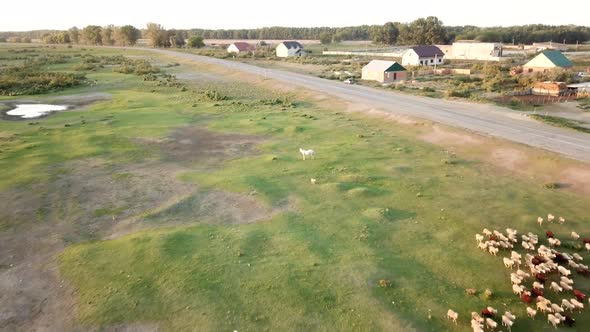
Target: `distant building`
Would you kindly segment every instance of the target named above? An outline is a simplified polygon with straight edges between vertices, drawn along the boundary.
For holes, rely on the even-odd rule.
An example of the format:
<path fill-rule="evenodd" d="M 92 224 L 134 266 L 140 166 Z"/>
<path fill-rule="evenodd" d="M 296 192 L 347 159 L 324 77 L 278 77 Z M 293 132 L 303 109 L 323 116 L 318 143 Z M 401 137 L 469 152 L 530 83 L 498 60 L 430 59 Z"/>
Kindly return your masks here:
<path fill-rule="evenodd" d="M 376 60 L 372 60 L 371 62 L 362 68 L 362 74 L 361 78 L 364 80 L 372 80 L 377 81 L 383 83 L 391 83 L 396 81 L 405 80 L 407 76 L 407 72 L 405 68 L 397 62 L 391 61 Z"/>
<path fill-rule="evenodd" d="M 443 63 L 444 54 L 437 46 L 431 45 L 424 45 L 422 46 L 416 46 L 409 49 L 403 53 L 402 58 L 402 65 L 415 65 L 430 66 L 439 65 Z"/>
<path fill-rule="evenodd" d="M 227 52 L 230 53 L 235 53 L 237 54 L 246 52 L 251 51 L 254 47 L 251 45 L 245 42 L 234 42 L 227 48 Z"/>
<path fill-rule="evenodd" d="M 475 60 L 495 61 L 499 61 L 502 56 L 503 44 L 499 43 L 486 43 L 471 41 L 458 41 L 450 45 L 441 45 L 437 46 L 444 52 L 446 59 Z"/>
<path fill-rule="evenodd" d="M 565 44 L 550 42 L 544 42 L 540 43 L 533 43 L 532 45 L 537 51 L 552 50 L 566 51 L 567 49 L 567 45 Z"/>
<path fill-rule="evenodd" d="M 276 47 L 276 56 L 279 57 L 287 57 L 300 56 L 304 55 L 304 51 L 303 47 L 299 42 L 293 41 L 285 41 L 281 43 Z"/>
<path fill-rule="evenodd" d="M 556 68 L 569 68 L 573 66 L 572 62 L 568 59 L 559 51 L 552 51 L 546 50 L 541 53 L 524 65 L 523 68 L 524 73 L 543 72 Z"/>
<path fill-rule="evenodd" d="M 564 82 L 556 82 L 548 81 L 546 82 L 539 82 L 535 83 L 532 89 L 532 95 L 546 95 L 555 96 L 566 95 L 568 88 Z"/>

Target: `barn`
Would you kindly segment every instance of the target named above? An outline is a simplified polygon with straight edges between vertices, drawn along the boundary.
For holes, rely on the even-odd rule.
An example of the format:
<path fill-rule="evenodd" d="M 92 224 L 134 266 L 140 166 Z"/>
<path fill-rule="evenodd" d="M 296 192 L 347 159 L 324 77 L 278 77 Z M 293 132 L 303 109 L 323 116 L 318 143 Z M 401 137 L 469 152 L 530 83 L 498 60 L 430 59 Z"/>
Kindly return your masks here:
<path fill-rule="evenodd" d="M 391 83 L 397 81 L 405 80 L 407 76 L 407 72 L 405 68 L 401 65 L 394 61 L 373 60 L 362 68 L 362 80 L 372 80 L 377 81 L 383 83 Z"/>

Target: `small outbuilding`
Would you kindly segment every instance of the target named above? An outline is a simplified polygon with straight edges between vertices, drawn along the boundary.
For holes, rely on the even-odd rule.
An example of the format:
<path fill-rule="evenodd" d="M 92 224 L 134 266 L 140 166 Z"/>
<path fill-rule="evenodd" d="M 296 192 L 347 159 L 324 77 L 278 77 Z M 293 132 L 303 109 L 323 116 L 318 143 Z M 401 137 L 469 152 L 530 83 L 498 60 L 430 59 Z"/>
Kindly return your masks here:
<path fill-rule="evenodd" d="M 405 68 L 398 63 L 394 61 L 373 60 L 362 68 L 362 74 L 361 78 L 364 80 L 372 80 L 377 81 L 383 83 L 392 83 L 398 81 L 405 80 L 407 76 L 407 72 Z"/>
<path fill-rule="evenodd" d="M 429 66 L 439 65 L 443 64 L 444 54 L 439 47 L 432 45 L 423 45 L 421 46 L 415 46 L 409 49 L 402 54 L 402 65 Z"/>
<path fill-rule="evenodd" d="M 573 66 L 572 62 L 559 51 L 555 50 L 546 50 L 539 54 L 523 66 L 524 73 L 545 72 L 552 69 L 559 68 L 570 68 Z"/>
<path fill-rule="evenodd" d="M 549 81 L 545 82 L 539 82 L 535 83 L 532 89 L 532 95 L 540 95 L 559 96 L 567 94 L 567 85 L 563 82 L 558 82 Z"/>
<path fill-rule="evenodd" d="M 303 56 L 304 54 L 304 49 L 302 45 L 298 42 L 296 41 L 284 41 L 279 44 L 276 48 L 276 56 L 279 57 L 290 57 Z"/>
<path fill-rule="evenodd" d="M 235 42 L 228 46 L 227 51 L 229 53 L 234 53 L 238 54 L 248 52 L 254 49 L 255 48 L 251 45 L 245 42 Z"/>

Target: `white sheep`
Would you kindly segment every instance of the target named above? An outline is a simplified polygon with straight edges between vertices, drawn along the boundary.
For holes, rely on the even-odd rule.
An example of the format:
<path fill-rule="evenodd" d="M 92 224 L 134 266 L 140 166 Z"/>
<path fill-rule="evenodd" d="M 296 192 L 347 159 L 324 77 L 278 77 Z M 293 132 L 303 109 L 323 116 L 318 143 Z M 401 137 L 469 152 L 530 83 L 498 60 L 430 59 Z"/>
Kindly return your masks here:
<path fill-rule="evenodd" d="M 584 307 L 583 303 L 580 302 L 573 298 L 571 300 L 570 298 L 570 303 L 574 306 L 580 311 L 584 309 Z"/>
<path fill-rule="evenodd" d="M 483 250 L 487 250 L 488 245 L 485 243 L 478 243 L 478 247 Z"/>
<path fill-rule="evenodd" d="M 448 309 L 447 313 L 447 317 L 448 319 L 453 321 L 456 325 L 457 323 L 458 315 L 459 314 L 451 309 Z"/>
<path fill-rule="evenodd" d="M 580 235 L 574 231 L 572 231 L 571 234 L 571 238 L 575 240 L 578 240 L 580 237 Z"/>
<path fill-rule="evenodd" d="M 573 253 L 572 255 L 575 260 L 579 261 L 583 261 L 583 257 L 581 256 L 577 253 Z"/>
<path fill-rule="evenodd" d="M 561 322 L 561 320 L 556 317 L 552 314 L 549 314 L 547 317 L 549 323 L 553 325 L 554 328 L 557 328 L 557 324 L 558 326 Z"/>
<path fill-rule="evenodd" d="M 513 284 L 512 287 L 514 293 L 518 295 L 522 295 L 521 294 L 524 290 L 524 288 L 516 284 Z"/>
<path fill-rule="evenodd" d="M 556 282 L 551 282 L 550 289 L 556 292 L 562 292 L 563 290 L 563 288 L 559 286 Z M 559 282 L 561 283 L 564 281 Z"/>
<path fill-rule="evenodd" d="M 548 214 L 547 216 L 547 220 L 548 222 L 552 222 L 555 218 L 556 217 L 551 214 Z"/>
<path fill-rule="evenodd" d="M 560 313 L 564 311 L 560 306 L 554 303 L 550 305 L 552 306 L 551 307 L 554 313 Z"/>
<path fill-rule="evenodd" d="M 590 251 L 590 243 L 586 243 L 585 245 L 585 249 L 588 251 Z"/>
<path fill-rule="evenodd" d="M 514 251 L 512 251 L 511 254 L 511 259 L 521 259 L 522 257 L 518 252 Z"/>
<path fill-rule="evenodd" d="M 506 316 L 511 320 L 514 321 L 516 318 L 517 317 L 513 315 L 510 311 L 507 311 L 503 314 Z"/>
<path fill-rule="evenodd" d="M 510 278 L 513 285 L 514 284 L 520 285 L 522 283 L 523 277 L 520 276 L 516 274 L 512 273 Z"/>
<path fill-rule="evenodd" d="M 525 241 L 522 241 L 521 243 L 522 247 L 526 250 L 531 250 L 529 243 Z"/>
<path fill-rule="evenodd" d="M 311 184 L 315 185 L 317 181 L 315 178 L 311 178 L 310 180 Z"/>
<path fill-rule="evenodd" d="M 485 320 L 486 324 L 489 328 L 493 330 L 497 328 L 497 323 L 493 320 L 490 318 L 486 318 Z"/>
<path fill-rule="evenodd" d="M 488 237 L 492 235 L 492 231 L 491 233 L 487 228 L 485 228 L 481 231 L 487 236 L 488 236 Z"/>
<path fill-rule="evenodd" d="M 536 281 L 533 284 L 533 288 L 538 289 L 544 289 L 544 285 Z"/>
<path fill-rule="evenodd" d="M 481 318 L 477 312 L 472 312 L 471 314 L 472 320 L 476 320 L 477 322 L 482 323 L 484 322 L 484 319 L 482 317 Z"/>
<path fill-rule="evenodd" d="M 530 277 L 530 274 L 523 271 L 519 269 L 518 269 L 516 273 L 519 276 L 523 278 L 528 277 Z"/>
<path fill-rule="evenodd" d="M 483 242 L 484 238 L 484 236 L 478 233 L 478 234 L 475 235 L 476 240 L 479 244 L 479 242 Z"/>
<path fill-rule="evenodd" d="M 561 276 L 560 280 L 568 284 L 572 285 L 574 282 L 573 280 L 566 277 L 565 276 Z"/>
<path fill-rule="evenodd" d="M 489 247 L 488 249 L 489 253 L 495 256 L 496 256 L 499 250 L 498 248 L 493 247 Z"/>
<path fill-rule="evenodd" d="M 503 262 L 506 268 L 511 268 L 513 267 L 515 262 L 509 258 L 504 257 L 503 260 Z"/>
<path fill-rule="evenodd" d="M 494 308 L 490 306 L 489 307 L 488 305 L 487 310 L 494 315 L 497 314 L 497 310 Z"/>
<path fill-rule="evenodd" d="M 299 148 L 299 152 L 302 154 L 303 160 L 306 160 L 306 157 L 311 157 L 311 159 L 314 159 L 315 155 L 314 156 L 314 151 L 310 149 L 309 150 L 305 150 L 301 148 Z"/>
<path fill-rule="evenodd" d="M 542 217 L 538 217 L 537 222 L 540 226 L 542 226 L 543 220 L 543 218 Z"/>
<path fill-rule="evenodd" d="M 526 312 L 527 310 L 527 314 L 529 317 L 534 319 L 535 315 L 536 317 L 537 311 L 530 307 L 527 307 Z"/>
<path fill-rule="evenodd" d="M 579 264 L 578 264 L 574 261 L 573 260 L 569 260 L 568 262 L 568 266 L 572 268 L 577 269 L 579 266 Z"/>
<path fill-rule="evenodd" d="M 509 331 L 514 322 L 508 317 L 504 315 L 502 317 L 502 325 L 508 327 Z"/>
<path fill-rule="evenodd" d="M 562 299 L 562 305 L 561 303 L 562 308 L 564 307 L 568 310 L 573 311 L 576 307 L 571 302 L 566 299 Z"/>
<path fill-rule="evenodd" d="M 562 281 L 560 281 L 559 284 L 564 290 L 569 291 L 573 290 L 573 287 L 566 283 Z"/>
<path fill-rule="evenodd" d="M 565 223 L 566 219 L 560 216 L 558 219 L 559 223 L 561 224 Z"/>
<path fill-rule="evenodd" d="M 569 276 L 571 273 L 571 271 L 561 266 L 558 266 L 557 268 L 560 274 L 564 275 L 565 276 Z"/>

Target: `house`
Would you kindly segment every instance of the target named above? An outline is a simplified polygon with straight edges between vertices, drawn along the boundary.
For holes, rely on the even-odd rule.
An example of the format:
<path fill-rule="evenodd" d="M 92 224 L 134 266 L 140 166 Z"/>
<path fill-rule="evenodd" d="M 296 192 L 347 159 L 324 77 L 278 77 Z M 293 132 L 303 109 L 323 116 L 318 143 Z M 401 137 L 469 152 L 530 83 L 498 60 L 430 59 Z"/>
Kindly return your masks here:
<path fill-rule="evenodd" d="M 279 57 L 287 57 L 300 56 L 304 55 L 304 51 L 303 47 L 299 42 L 293 41 L 285 41 L 281 43 L 276 47 L 276 56 Z"/>
<path fill-rule="evenodd" d="M 437 45 L 443 51 L 445 59 L 477 60 L 490 61 L 500 61 L 503 49 L 503 44 L 499 43 L 486 43 L 467 40 L 464 40 L 455 42 L 451 45 Z"/>
<path fill-rule="evenodd" d="M 361 79 L 366 80 L 374 80 L 383 83 L 391 83 L 397 81 L 405 80 L 407 76 L 406 69 L 398 63 L 393 61 L 373 60 L 362 68 L 362 74 Z"/>
<path fill-rule="evenodd" d="M 568 47 L 566 44 L 557 43 L 551 42 L 544 42 L 542 43 L 534 43 L 533 42 L 532 47 L 538 51 L 549 50 L 553 50 L 566 51 Z"/>
<path fill-rule="evenodd" d="M 437 46 L 431 45 L 424 45 L 422 46 L 416 46 L 409 49 L 403 53 L 402 58 L 402 65 L 417 65 L 430 66 L 439 65 L 443 63 L 444 54 Z"/>
<path fill-rule="evenodd" d="M 238 54 L 250 51 L 254 49 L 255 48 L 251 45 L 245 42 L 234 42 L 227 48 L 227 52 L 230 53 L 234 53 Z"/>
<path fill-rule="evenodd" d="M 563 55 L 560 51 L 550 50 L 546 50 L 541 53 L 524 65 L 523 68 L 524 73 L 545 72 L 552 69 L 559 68 L 569 68 L 573 66 L 572 62 Z"/>

